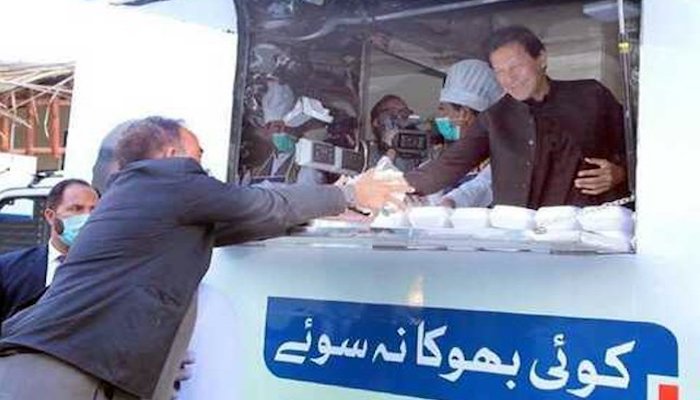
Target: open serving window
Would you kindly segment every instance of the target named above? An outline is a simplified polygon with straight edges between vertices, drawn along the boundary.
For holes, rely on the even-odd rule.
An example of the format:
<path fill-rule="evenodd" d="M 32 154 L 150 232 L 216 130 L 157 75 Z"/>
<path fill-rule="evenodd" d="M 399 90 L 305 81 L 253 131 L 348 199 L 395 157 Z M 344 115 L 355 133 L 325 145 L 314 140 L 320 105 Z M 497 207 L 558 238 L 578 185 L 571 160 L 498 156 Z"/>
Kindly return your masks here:
<path fill-rule="evenodd" d="M 379 104 L 395 98 L 402 102 L 396 107 L 412 125 L 398 126 L 392 142 L 408 159 L 399 169 L 411 169 L 438 156 L 446 145 L 436 126 L 440 93 L 449 67 L 462 59 L 486 59 L 482 45 L 492 32 L 504 26 L 524 25 L 543 41 L 548 55 L 547 75 L 556 80 L 596 79 L 609 89 L 624 109 L 627 180 L 631 195 L 591 208 L 524 212 L 492 203 L 473 209 L 430 207 L 415 207 L 407 215 L 384 213 L 372 221 L 351 212 L 339 219 L 317 221 L 289 236 L 266 243 L 303 243 L 377 247 L 381 246 L 414 248 L 524 250 L 559 252 L 630 252 L 634 250 L 634 219 L 635 131 L 638 65 L 638 43 L 641 8 L 640 2 L 551 0 L 547 1 L 503 1 L 261 0 L 242 3 L 249 24 L 242 48 L 241 69 L 246 82 L 238 90 L 238 106 L 233 132 L 236 155 L 230 176 L 245 184 L 264 181 L 309 184 L 332 183 L 342 175 L 352 175 L 379 164 L 387 147 L 378 131 L 386 127 L 378 123 Z M 440 204 L 438 194 L 418 200 L 422 206 Z"/>

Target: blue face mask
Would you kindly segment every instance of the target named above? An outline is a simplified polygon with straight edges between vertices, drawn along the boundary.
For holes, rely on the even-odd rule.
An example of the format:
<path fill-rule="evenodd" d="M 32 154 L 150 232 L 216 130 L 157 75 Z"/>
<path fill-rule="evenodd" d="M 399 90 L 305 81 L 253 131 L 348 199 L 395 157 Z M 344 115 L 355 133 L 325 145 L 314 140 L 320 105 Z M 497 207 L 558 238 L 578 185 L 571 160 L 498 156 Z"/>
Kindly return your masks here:
<path fill-rule="evenodd" d="M 79 214 L 60 220 L 63 227 L 62 233 L 60 235 L 60 239 L 63 243 L 69 247 L 73 245 L 80 231 L 85 224 L 89 217 L 89 214 Z"/>
<path fill-rule="evenodd" d="M 449 118 L 445 117 L 435 118 L 435 123 L 440 134 L 448 141 L 455 141 L 459 139 L 460 135 L 460 130 L 459 126 L 455 125 Z"/>
<path fill-rule="evenodd" d="M 274 133 L 272 136 L 272 141 L 277 151 L 284 153 L 291 153 L 295 151 L 296 138 L 293 136 L 286 133 Z"/>

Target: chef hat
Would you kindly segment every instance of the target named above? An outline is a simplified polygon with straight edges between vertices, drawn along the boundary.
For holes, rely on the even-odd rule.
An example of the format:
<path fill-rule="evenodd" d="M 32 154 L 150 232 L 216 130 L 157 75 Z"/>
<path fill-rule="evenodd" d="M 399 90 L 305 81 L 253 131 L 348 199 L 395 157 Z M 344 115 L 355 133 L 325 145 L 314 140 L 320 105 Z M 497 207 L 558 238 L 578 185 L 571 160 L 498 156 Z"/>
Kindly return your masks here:
<path fill-rule="evenodd" d="M 262 106 L 264 117 L 264 122 L 267 123 L 274 121 L 283 120 L 283 118 L 293 107 L 295 98 L 294 94 L 289 86 L 285 84 L 280 84 L 275 81 L 270 81 L 266 92 L 262 99 Z"/>
<path fill-rule="evenodd" d="M 505 92 L 496 80 L 494 72 L 486 62 L 474 59 L 460 61 L 452 65 L 448 70 L 444 86 L 440 94 L 440 101 L 463 105 L 480 112 L 488 108 L 499 100 Z"/>

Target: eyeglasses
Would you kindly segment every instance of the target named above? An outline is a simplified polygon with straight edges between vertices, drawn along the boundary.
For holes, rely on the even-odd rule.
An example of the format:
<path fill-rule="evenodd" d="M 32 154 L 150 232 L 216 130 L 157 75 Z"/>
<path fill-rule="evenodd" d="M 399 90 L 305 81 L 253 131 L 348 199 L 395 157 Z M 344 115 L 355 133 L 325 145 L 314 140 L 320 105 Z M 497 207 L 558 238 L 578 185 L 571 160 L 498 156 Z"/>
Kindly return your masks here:
<path fill-rule="evenodd" d="M 379 112 L 378 115 L 379 119 L 387 117 L 396 117 L 406 119 L 410 117 L 410 116 L 414 114 L 413 110 L 406 108 L 396 109 L 388 108 Z"/>

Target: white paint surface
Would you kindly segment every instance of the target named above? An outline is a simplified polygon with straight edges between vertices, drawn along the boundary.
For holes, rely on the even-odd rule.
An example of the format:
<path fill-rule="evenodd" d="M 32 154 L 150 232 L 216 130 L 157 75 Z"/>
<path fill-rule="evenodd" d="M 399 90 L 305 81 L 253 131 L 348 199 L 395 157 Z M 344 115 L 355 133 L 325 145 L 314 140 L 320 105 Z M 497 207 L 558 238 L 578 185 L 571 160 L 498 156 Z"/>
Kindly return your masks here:
<path fill-rule="evenodd" d="M 700 43 L 700 3 L 693 0 L 645 0 L 643 4 L 638 172 L 638 254 L 609 256 L 559 256 L 539 254 L 423 251 L 382 251 L 363 249 L 288 247 L 230 247 L 217 252 L 207 281 L 227 292 L 244 329 L 241 342 L 240 362 L 248 366 L 242 381 L 256 383 L 234 388 L 235 398 L 256 399 L 283 398 L 290 400 L 314 398 L 340 400 L 361 399 L 397 399 L 406 397 L 280 379 L 273 376 L 265 366 L 262 354 L 265 324 L 265 305 L 269 296 L 405 305 L 414 304 L 417 297 L 425 307 L 491 311 L 656 323 L 669 329 L 677 338 L 679 349 L 679 383 L 682 399 L 700 398 L 700 320 L 696 305 L 700 302 L 700 264 L 696 253 L 700 227 L 700 204 L 695 187 L 697 182 L 696 163 L 700 140 L 697 125 L 697 96 L 700 91 Z"/>
<path fill-rule="evenodd" d="M 66 170 L 70 175 L 89 176 L 100 143 L 95 137 L 103 137 L 111 129 L 124 120 L 152 115 L 160 115 L 184 120 L 188 126 L 199 138 L 204 151 L 203 164 L 219 179 L 226 180 L 237 44 L 237 36 L 157 16 L 131 12 L 109 13 L 103 20 L 96 19 L 91 25 L 92 39 L 78 59 L 75 77 L 75 86 L 67 147 Z"/>

